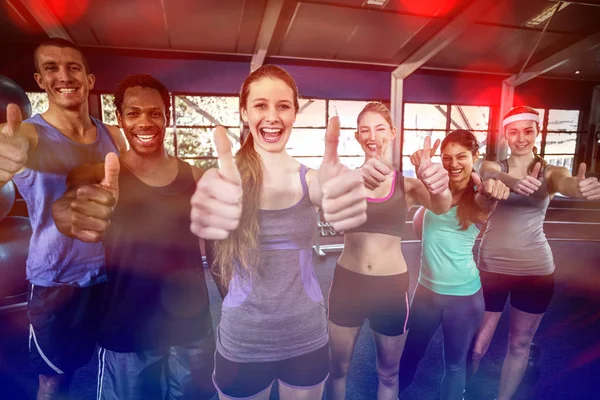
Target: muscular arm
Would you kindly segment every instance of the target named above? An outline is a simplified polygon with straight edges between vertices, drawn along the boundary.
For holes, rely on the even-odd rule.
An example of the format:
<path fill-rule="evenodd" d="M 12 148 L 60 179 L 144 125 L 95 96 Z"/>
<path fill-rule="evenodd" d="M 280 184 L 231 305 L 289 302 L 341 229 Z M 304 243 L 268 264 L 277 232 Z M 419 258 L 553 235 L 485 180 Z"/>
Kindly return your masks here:
<path fill-rule="evenodd" d="M 422 204 L 426 208 L 439 215 L 448 212 L 452 203 L 452 196 L 449 189 L 447 189 L 441 193 L 433 195 L 429 192 L 424 184 L 420 180 L 412 178 L 405 178 L 405 191 L 406 189 L 405 197 L 408 208 L 409 207 L 416 203 Z"/>
<path fill-rule="evenodd" d="M 578 189 L 577 180 L 577 176 L 571 176 L 571 173 L 567 169 L 563 167 L 551 166 L 548 172 L 548 180 L 550 184 L 550 190 L 552 194 L 557 192 L 565 196 L 570 197 L 582 197 Z"/>

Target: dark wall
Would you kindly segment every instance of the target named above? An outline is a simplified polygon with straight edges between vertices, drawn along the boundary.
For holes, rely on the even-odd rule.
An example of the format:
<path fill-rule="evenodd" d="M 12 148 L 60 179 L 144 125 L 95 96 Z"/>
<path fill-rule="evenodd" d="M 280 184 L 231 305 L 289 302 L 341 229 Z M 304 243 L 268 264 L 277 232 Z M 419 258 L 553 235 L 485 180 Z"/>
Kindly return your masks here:
<path fill-rule="evenodd" d="M 198 59 L 198 55 L 179 53 L 130 51 L 118 51 L 102 49 L 85 49 L 92 69 L 97 78 L 94 91 L 103 93 L 112 92 L 119 80 L 131 73 L 143 72 L 151 74 L 162 80 L 172 92 L 191 94 L 197 93 L 233 95 L 238 93 L 241 83 L 250 71 L 250 61 L 248 57 L 239 57 L 228 60 Z M 288 70 L 297 82 L 302 97 L 355 100 L 390 100 L 391 80 L 391 68 L 366 68 L 344 65 L 317 65 L 298 61 L 266 60 L 279 64 Z M 425 70 L 414 74 L 404 81 L 404 102 L 443 103 L 470 105 L 498 105 L 500 100 L 500 89 L 503 76 L 451 73 Z M 515 103 L 540 107 L 578 109 L 586 110 L 590 106 L 593 83 L 589 82 L 551 79 L 536 79 L 516 88 Z M 32 77 L 34 70 L 32 58 L 33 47 L 20 45 L 2 49 L 3 56 L 0 61 L 0 73 L 16 81 L 27 91 L 39 90 Z"/>

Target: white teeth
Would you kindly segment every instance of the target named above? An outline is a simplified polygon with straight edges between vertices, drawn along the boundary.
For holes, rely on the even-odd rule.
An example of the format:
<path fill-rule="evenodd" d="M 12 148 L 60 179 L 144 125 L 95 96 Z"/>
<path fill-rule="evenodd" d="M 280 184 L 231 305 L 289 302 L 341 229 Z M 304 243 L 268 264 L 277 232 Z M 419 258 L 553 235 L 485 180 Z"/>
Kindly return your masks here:
<path fill-rule="evenodd" d="M 63 88 L 58 90 L 60 91 L 58 92 L 65 94 L 73 93 L 77 90 L 74 88 Z"/>
<path fill-rule="evenodd" d="M 154 135 L 136 135 L 139 141 L 146 143 L 152 141 L 152 140 L 154 137 Z"/>
<path fill-rule="evenodd" d="M 262 128 L 262 131 L 266 133 L 277 133 L 281 132 L 281 129 L 277 128 Z"/>

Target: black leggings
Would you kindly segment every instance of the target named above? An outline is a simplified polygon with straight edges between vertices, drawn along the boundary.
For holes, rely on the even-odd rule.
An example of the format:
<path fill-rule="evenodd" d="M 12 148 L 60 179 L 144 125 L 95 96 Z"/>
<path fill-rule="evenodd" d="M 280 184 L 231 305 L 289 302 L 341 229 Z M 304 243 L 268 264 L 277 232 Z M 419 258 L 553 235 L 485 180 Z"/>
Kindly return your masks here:
<path fill-rule="evenodd" d="M 465 387 L 467 355 L 473 338 L 482 321 L 484 313 L 484 301 L 481 289 L 473 295 L 465 296 L 442 295 L 434 292 L 418 284 L 410 308 L 409 327 L 407 339 L 401 359 L 399 374 L 399 388 L 401 392 L 409 386 L 415 376 L 418 364 L 422 359 L 431 339 L 441 323 L 443 329 L 444 361 L 444 375 L 442 381 L 440 399 L 445 400 L 460 400 Z"/>

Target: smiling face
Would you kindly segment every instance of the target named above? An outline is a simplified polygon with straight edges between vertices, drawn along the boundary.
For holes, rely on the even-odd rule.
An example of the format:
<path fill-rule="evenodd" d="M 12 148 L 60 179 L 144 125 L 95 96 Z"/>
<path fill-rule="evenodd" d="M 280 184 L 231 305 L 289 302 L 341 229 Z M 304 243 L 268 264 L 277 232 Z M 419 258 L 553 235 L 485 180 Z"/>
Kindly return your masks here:
<path fill-rule="evenodd" d="M 254 145 L 257 150 L 261 149 L 267 152 L 284 152 L 290 136 L 296 116 L 294 91 L 287 83 L 280 79 L 265 77 L 250 83 L 246 103 L 242 105 L 241 114 L 243 121 L 247 123 L 254 140 Z"/>
<path fill-rule="evenodd" d="M 396 134 L 396 130 L 392 128 L 386 119 L 381 113 L 368 111 L 362 114 L 358 122 L 358 129 L 354 136 L 361 146 L 367 158 L 376 157 L 380 159 L 385 158 L 388 154 L 391 142 L 394 138 Z"/>
<path fill-rule="evenodd" d="M 451 182 L 458 183 L 469 180 L 472 172 L 474 163 L 478 156 L 477 152 L 474 157 L 471 150 L 455 142 L 450 142 L 441 148 L 442 158 L 442 164 L 447 171 Z"/>
<path fill-rule="evenodd" d="M 33 75 L 39 87 L 45 91 L 48 95 L 49 102 L 61 108 L 70 109 L 76 109 L 87 103 L 89 91 L 94 87 L 95 79 L 94 75 L 87 73 L 82 55 L 78 50 L 68 47 L 42 46 L 36 51 L 36 61 L 38 72 Z"/>
<path fill-rule="evenodd" d="M 505 137 L 509 146 L 511 151 L 511 155 L 527 155 L 531 154 L 539 131 L 537 122 L 529 120 L 517 121 L 507 124 L 505 128 Z"/>
<path fill-rule="evenodd" d="M 165 105 L 161 96 L 158 90 L 151 88 L 137 86 L 127 88 L 123 97 L 122 112 L 117 111 L 117 116 L 119 125 L 123 130 L 132 150 L 139 155 L 146 156 L 162 155 L 164 152 L 164 140 L 167 123 Z"/>

